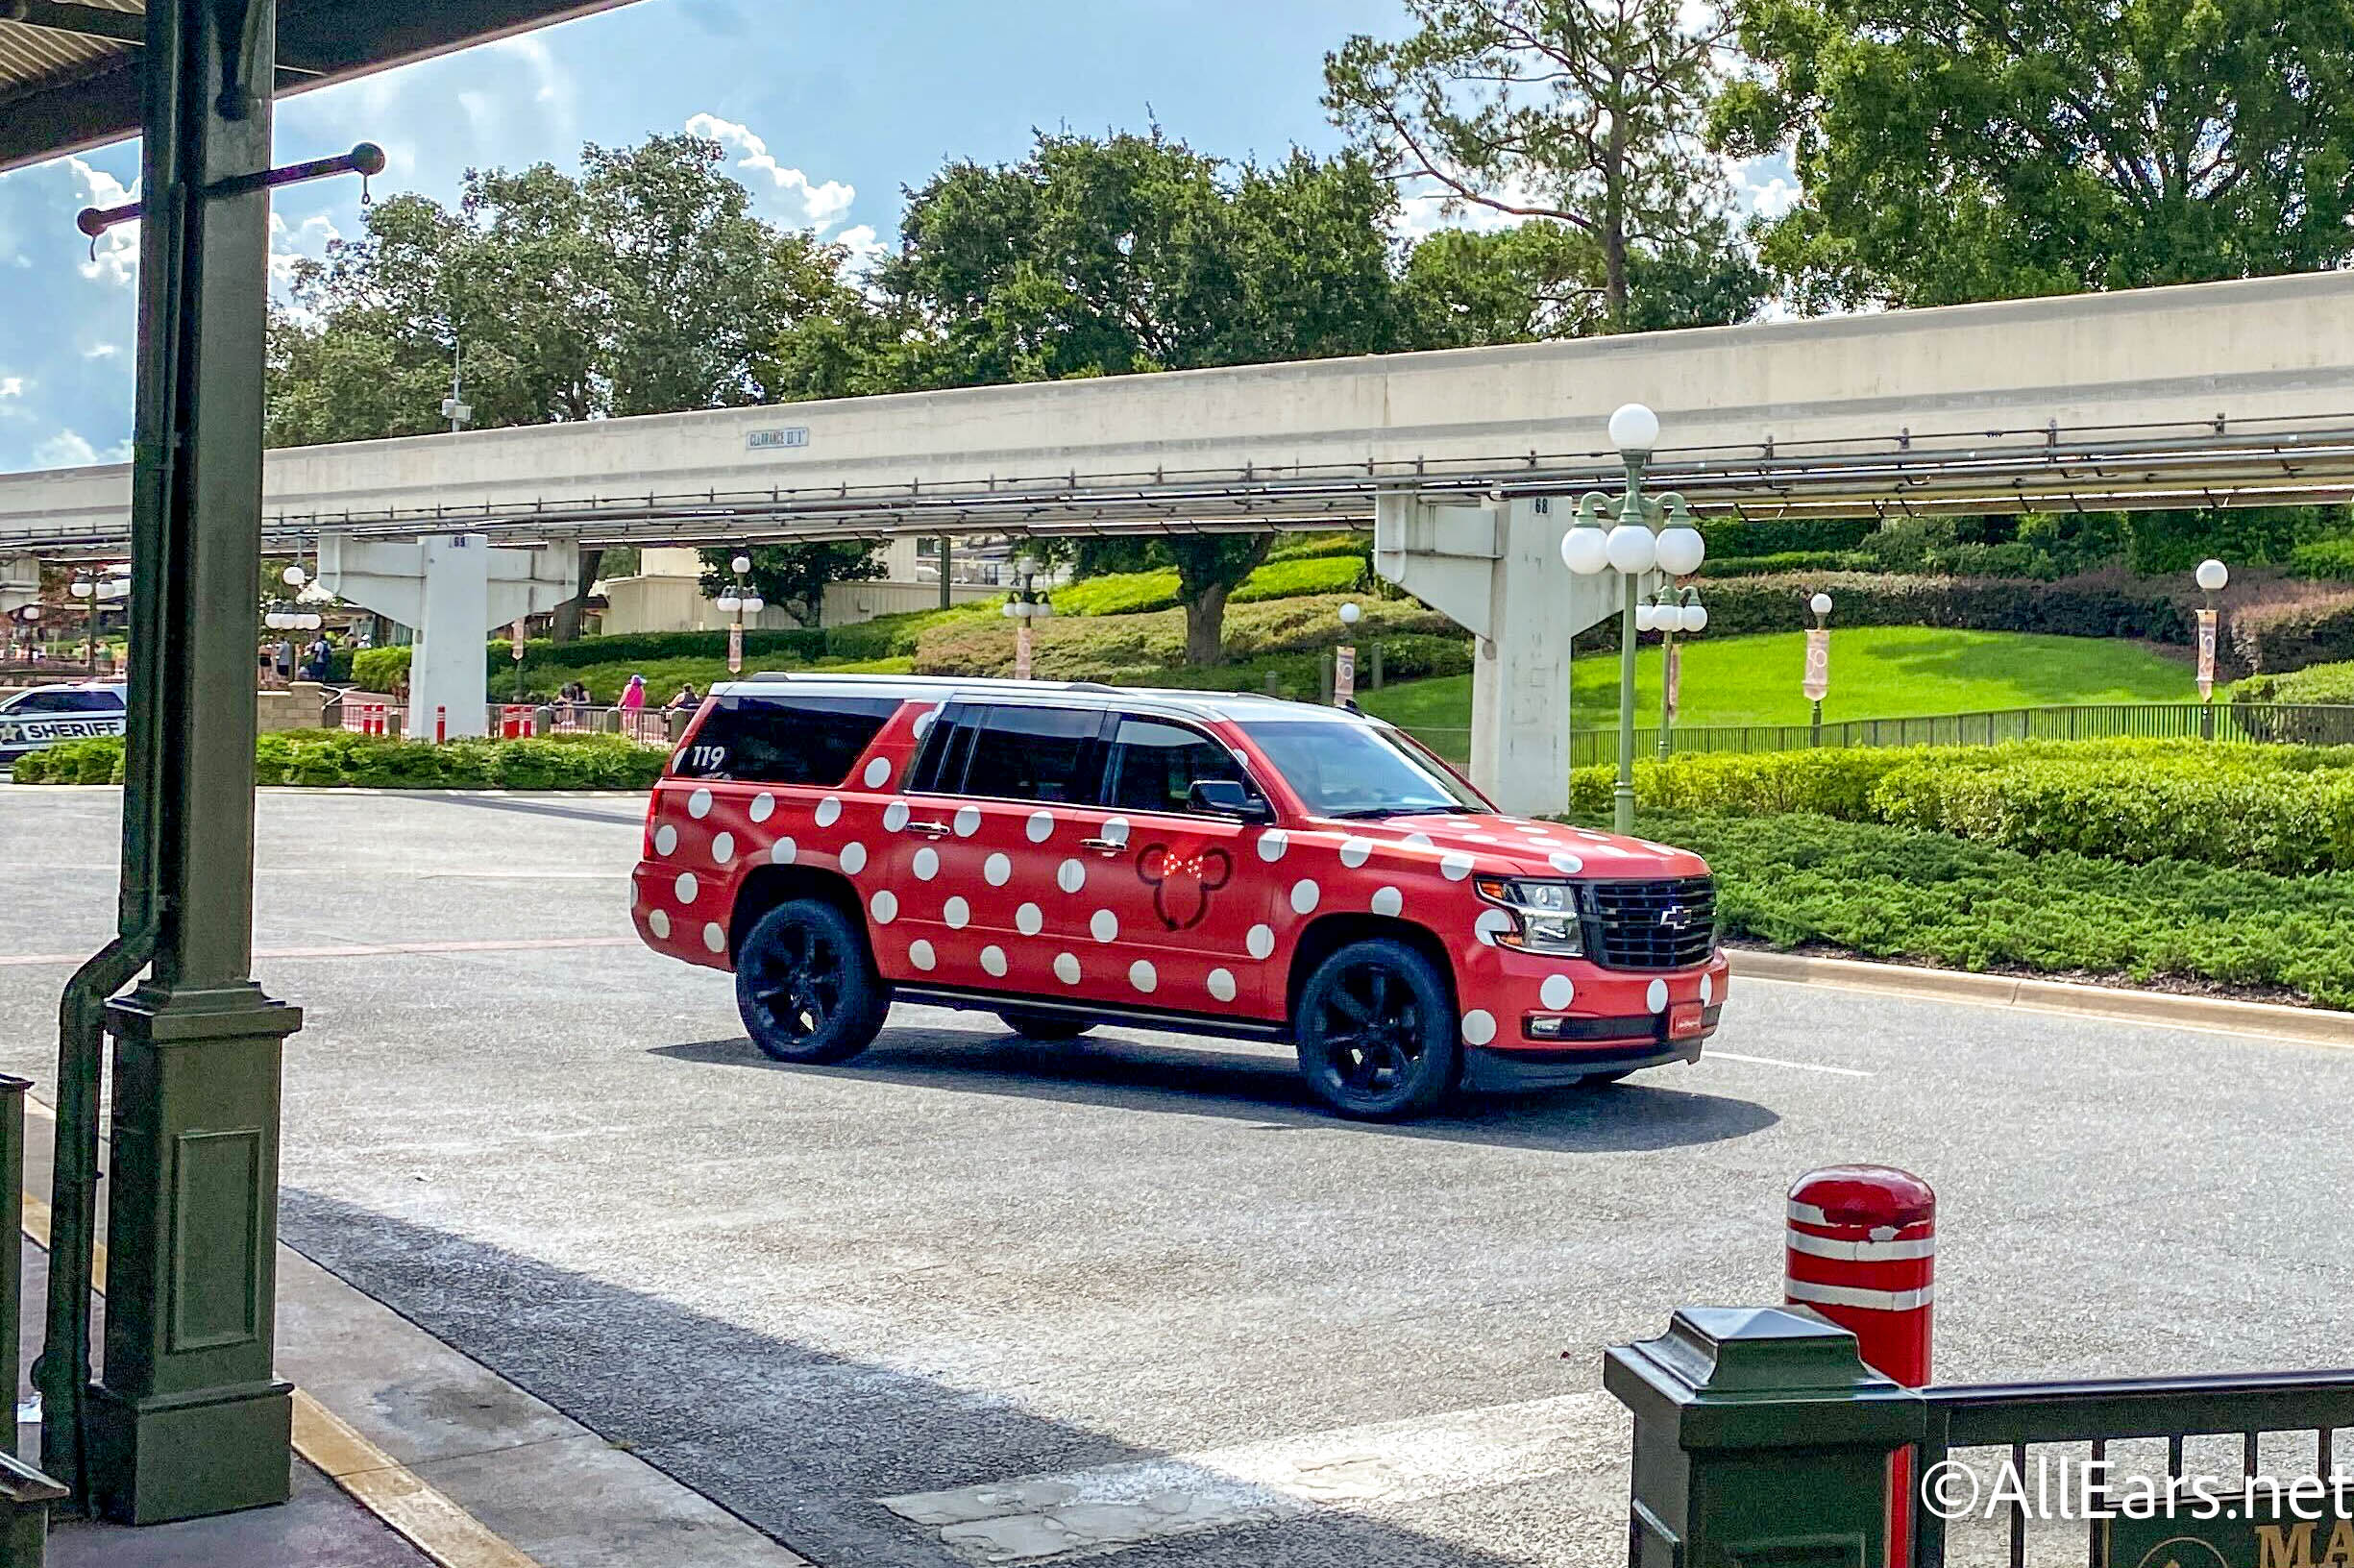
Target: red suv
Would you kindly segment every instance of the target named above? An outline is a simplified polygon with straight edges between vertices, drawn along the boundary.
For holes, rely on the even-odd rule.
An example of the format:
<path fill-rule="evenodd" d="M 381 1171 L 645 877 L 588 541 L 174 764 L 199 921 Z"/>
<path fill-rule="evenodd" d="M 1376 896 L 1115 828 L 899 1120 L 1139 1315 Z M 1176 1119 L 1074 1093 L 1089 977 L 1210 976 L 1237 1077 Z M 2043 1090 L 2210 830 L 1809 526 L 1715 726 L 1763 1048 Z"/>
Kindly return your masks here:
<path fill-rule="evenodd" d="M 786 674 L 716 688 L 651 798 L 632 910 L 641 936 L 659 952 L 733 972 L 751 1041 L 780 1061 L 839 1063 L 872 1041 L 894 998 L 994 1013 L 1022 1035 L 1059 1041 L 1108 1022 L 1290 1042 L 1315 1093 L 1340 1115 L 1386 1119 L 1428 1111 L 1451 1090 L 1609 1082 L 1638 1068 L 1697 1058 L 1723 1009 L 1728 968 L 1714 940 L 1713 881 L 1697 856 L 1659 845 L 1500 814 L 1446 765 L 1391 726 L 1352 712 L 1262 698 L 1036 682 Z"/>

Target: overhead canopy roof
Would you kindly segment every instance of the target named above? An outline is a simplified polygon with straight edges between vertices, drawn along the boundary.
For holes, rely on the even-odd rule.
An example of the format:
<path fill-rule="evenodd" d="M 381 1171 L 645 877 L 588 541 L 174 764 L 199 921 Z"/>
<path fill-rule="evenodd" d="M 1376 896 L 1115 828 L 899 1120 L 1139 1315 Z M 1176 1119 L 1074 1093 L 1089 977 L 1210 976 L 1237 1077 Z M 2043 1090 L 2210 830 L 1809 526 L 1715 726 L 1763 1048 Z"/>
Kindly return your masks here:
<path fill-rule="evenodd" d="M 140 44 L 144 25 L 141 0 L 0 0 L 0 171 L 138 134 L 141 114 Z M 627 0 L 278 0 L 278 94 L 282 95 L 341 82 L 462 47 L 625 4 Z"/>

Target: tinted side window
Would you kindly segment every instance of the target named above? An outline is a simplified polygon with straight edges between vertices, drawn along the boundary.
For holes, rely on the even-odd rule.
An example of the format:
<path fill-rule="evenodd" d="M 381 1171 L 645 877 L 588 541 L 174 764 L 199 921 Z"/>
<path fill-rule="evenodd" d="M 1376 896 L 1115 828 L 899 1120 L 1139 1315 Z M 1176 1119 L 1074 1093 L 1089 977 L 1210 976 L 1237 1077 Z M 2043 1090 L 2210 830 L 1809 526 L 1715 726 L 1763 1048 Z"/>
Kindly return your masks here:
<path fill-rule="evenodd" d="M 854 763 L 900 706 L 900 698 L 888 697 L 736 696 L 721 697 L 676 762 L 673 776 L 795 785 L 835 786 L 845 781 Z"/>
<path fill-rule="evenodd" d="M 1099 737 L 1104 718 L 1099 711 L 1003 705 L 969 708 L 960 716 L 959 734 L 943 755 L 943 766 L 931 787 L 948 793 L 1068 804 L 1093 804 L 1101 772 Z M 969 747 L 960 781 L 953 767 Z"/>
<path fill-rule="evenodd" d="M 8 709 L 12 714 L 113 712 L 121 712 L 124 704 L 111 692 L 61 690 L 30 692 Z"/>
<path fill-rule="evenodd" d="M 1116 728 L 1105 803 L 1118 809 L 1163 812 L 1185 812 L 1192 783 L 1200 779 L 1231 780 L 1258 794 L 1242 766 L 1228 749 L 1196 731 L 1181 725 L 1149 719 L 1123 718 Z"/>

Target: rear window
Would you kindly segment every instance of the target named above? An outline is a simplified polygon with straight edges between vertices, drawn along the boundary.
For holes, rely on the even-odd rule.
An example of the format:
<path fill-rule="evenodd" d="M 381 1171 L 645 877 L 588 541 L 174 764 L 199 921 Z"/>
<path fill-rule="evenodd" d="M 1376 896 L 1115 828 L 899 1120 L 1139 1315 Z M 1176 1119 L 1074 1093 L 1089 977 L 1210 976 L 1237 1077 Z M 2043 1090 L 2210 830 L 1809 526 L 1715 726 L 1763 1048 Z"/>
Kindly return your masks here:
<path fill-rule="evenodd" d="M 828 787 L 840 784 L 902 703 L 895 697 L 727 695 L 718 698 L 672 770 L 674 777 Z"/>
<path fill-rule="evenodd" d="M 932 792 L 1067 804 L 1093 804 L 1103 769 L 1100 738 L 1105 717 L 1101 711 L 1010 705 L 959 705 L 944 713 L 917 770 L 918 788 Z"/>

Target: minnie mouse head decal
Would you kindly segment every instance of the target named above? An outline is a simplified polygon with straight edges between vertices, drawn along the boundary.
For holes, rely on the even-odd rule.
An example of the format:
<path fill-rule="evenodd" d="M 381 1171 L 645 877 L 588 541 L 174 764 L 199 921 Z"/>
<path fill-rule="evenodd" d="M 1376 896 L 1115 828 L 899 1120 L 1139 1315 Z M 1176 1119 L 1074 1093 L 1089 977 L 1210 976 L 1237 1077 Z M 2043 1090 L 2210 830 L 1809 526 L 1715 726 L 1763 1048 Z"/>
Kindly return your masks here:
<path fill-rule="evenodd" d="M 1135 862 L 1140 879 L 1153 890 L 1156 914 L 1165 927 L 1171 931 L 1193 928 L 1206 917 L 1211 894 L 1226 885 L 1232 874 L 1232 860 L 1223 848 L 1173 846 L 1158 844 L 1144 847 Z"/>

